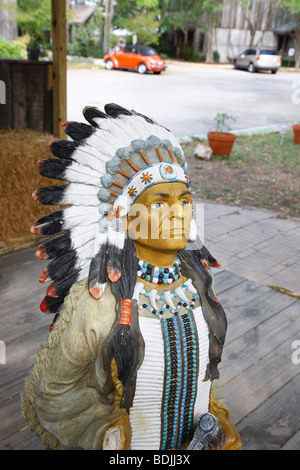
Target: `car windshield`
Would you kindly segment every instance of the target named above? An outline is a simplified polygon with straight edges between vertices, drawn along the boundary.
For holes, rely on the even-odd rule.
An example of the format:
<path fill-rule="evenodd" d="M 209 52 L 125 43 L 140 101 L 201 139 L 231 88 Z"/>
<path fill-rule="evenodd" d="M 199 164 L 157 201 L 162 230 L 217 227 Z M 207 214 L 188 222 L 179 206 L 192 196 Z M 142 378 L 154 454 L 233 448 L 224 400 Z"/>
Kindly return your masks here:
<path fill-rule="evenodd" d="M 154 48 L 146 46 L 138 46 L 137 48 L 139 53 L 144 56 L 153 56 L 158 55 L 157 51 Z"/>
<path fill-rule="evenodd" d="M 261 49 L 260 52 L 261 55 L 279 55 L 279 53 L 275 50 L 269 50 Z"/>

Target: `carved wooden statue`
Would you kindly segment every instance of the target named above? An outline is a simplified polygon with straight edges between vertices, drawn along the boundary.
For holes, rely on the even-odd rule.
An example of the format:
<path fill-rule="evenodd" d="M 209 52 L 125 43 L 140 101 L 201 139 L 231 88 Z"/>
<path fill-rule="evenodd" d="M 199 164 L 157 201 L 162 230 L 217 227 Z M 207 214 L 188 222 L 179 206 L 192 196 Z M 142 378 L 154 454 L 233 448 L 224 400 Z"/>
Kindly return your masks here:
<path fill-rule="evenodd" d="M 37 360 L 25 382 L 22 394 L 22 411 L 32 430 L 52 449 L 73 449 L 162 450 L 194 448 L 219 449 L 241 449 L 239 433 L 229 420 L 228 411 L 217 402 L 213 395 L 213 384 L 217 377 L 226 331 L 226 318 L 222 307 L 214 294 L 211 267 L 219 265 L 197 236 L 186 160 L 177 141 L 170 131 L 145 116 L 113 104 L 105 105 L 105 113 L 93 107 L 85 108 L 84 115 L 89 124 L 69 122 L 63 126 L 71 140 L 53 142 L 50 148 L 55 157 L 39 163 L 39 171 L 44 176 L 61 180 L 68 184 L 38 189 L 32 196 L 41 204 L 59 204 L 65 207 L 38 220 L 31 231 L 38 235 L 60 234 L 40 245 L 37 252 L 38 259 L 52 259 L 40 275 L 40 282 L 51 281 L 41 307 L 42 312 L 55 314 L 48 339 L 40 348 Z M 218 432 L 207 433 L 214 415 L 218 420 Z"/>

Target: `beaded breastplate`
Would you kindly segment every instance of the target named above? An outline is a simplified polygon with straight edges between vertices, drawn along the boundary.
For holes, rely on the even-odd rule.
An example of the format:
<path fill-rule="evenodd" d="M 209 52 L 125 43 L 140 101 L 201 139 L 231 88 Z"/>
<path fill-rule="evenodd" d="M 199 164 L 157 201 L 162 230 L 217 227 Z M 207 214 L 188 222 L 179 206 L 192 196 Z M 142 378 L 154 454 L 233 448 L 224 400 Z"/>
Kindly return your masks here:
<path fill-rule="evenodd" d="M 156 288 L 148 290 L 142 282 L 137 282 L 134 297 L 138 302 L 140 314 L 139 324 L 145 343 L 145 357 L 137 377 L 135 396 L 130 414 L 132 430 L 132 449 L 159 449 L 164 450 L 177 448 L 190 439 L 197 419 L 202 414 L 208 411 L 211 382 L 203 382 L 208 361 L 208 328 L 204 319 L 199 301 L 199 296 L 190 280 L 185 280 L 179 287 L 167 289 L 160 294 Z"/>

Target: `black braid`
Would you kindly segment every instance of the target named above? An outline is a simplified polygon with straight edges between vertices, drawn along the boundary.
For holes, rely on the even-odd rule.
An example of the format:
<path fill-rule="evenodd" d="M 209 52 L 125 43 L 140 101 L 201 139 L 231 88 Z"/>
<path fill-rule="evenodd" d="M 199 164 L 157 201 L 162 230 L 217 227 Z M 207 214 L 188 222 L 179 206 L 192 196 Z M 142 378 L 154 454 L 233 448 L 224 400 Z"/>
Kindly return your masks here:
<path fill-rule="evenodd" d="M 137 278 L 137 257 L 134 242 L 130 237 L 126 237 L 124 248 L 117 253 L 114 248 L 114 260 L 118 259 L 118 265 L 120 268 L 121 276 L 117 282 L 111 284 L 112 291 L 116 298 L 118 307 L 116 322 L 104 343 L 102 352 L 104 363 L 104 367 L 107 374 L 107 381 L 104 388 L 104 394 L 107 395 L 112 391 L 113 386 L 110 369 L 111 360 L 115 358 L 118 369 L 118 376 L 124 387 L 124 392 L 121 407 L 128 408 L 131 406 L 135 390 L 135 384 L 137 371 L 142 362 L 144 354 L 144 342 L 139 328 L 138 315 L 138 308 L 136 300 L 132 300 L 131 325 L 119 325 L 119 320 L 122 312 L 121 307 L 121 299 L 132 299 Z M 108 252 L 108 258 L 110 257 Z"/>

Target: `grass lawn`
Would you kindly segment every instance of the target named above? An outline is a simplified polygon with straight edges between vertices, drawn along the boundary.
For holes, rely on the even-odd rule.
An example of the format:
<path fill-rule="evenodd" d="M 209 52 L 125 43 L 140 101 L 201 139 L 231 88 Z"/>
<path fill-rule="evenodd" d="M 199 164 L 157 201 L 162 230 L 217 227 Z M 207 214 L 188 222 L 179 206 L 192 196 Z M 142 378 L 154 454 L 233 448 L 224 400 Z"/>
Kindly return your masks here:
<path fill-rule="evenodd" d="M 294 144 L 292 132 L 287 132 L 281 146 L 281 134 L 275 133 L 266 135 L 244 136 L 238 136 L 235 142 L 230 157 L 213 157 L 209 160 L 201 160 L 194 157 L 194 150 L 198 141 L 182 144 L 183 149 L 188 162 L 193 190 L 199 198 L 212 200 L 228 205 L 249 206 L 263 208 L 277 212 L 279 216 L 287 216 L 300 217 L 300 146 Z"/>

